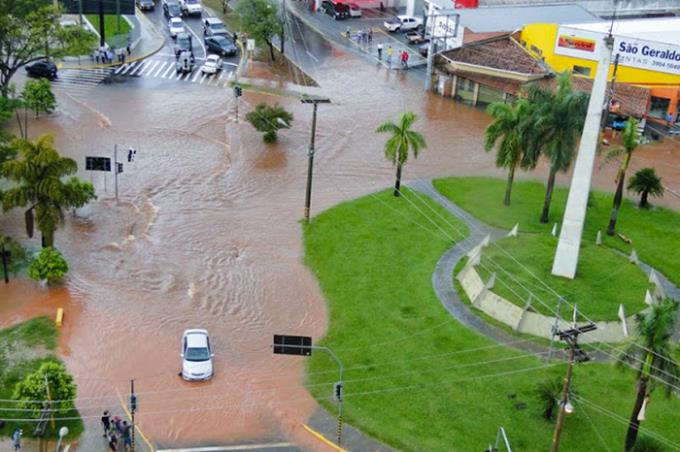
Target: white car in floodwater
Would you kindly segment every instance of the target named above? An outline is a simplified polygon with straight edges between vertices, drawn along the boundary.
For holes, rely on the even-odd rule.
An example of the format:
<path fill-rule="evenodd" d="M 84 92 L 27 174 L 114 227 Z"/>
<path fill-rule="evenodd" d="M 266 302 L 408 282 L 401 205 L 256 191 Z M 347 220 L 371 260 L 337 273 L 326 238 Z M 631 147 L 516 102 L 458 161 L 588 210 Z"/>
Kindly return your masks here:
<path fill-rule="evenodd" d="M 182 368 L 181 375 L 184 380 L 191 381 L 209 380 L 213 375 L 213 363 L 212 359 L 214 355 L 207 330 L 203 329 L 189 329 L 184 331 L 182 338 L 181 359 L 182 357 Z"/>
<path fill-rule="evenodd" d="M 186 29 L 184 23 L 181 18 L 174 17 L 169 20 L 168 25 L 169 34 L 173 39 L 177 37 L 177 35 L 182 33 L 186 33 Z"/>

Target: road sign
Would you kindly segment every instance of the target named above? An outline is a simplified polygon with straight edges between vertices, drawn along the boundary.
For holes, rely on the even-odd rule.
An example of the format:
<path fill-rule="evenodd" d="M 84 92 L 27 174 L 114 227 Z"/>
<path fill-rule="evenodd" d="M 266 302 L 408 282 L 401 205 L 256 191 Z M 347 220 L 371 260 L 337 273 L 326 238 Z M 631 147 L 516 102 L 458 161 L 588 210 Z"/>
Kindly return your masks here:
<path fill-rule="evenodd" d="M 312 351 L 312 341 L 311 337 L 303 336 L 274 335 L 273 350 L 275 354 L 284 354 L 295 355 L 310 356 Z"/>
<path fill-rule="evenodd" d="M 102 171 L 111 172 L 111 158 L 107 157 L 86 156 L 86 170 L 93 171 Z"/>
<path fill-rule="evenodd" d="M 135 4 L 134 0 L 61 0 L 60 1 L 64 8 L 64 12 L 70 14 L 80 14 L 80 7 L 79 3 L 82 1 L 82 14 L 99 14 L 100 2 L 101 2 L 104 14 L 119 14 L 134 15 L 135 13 Z"/>
<path fill-rule="evenodd" d="M 118 162 L 116 163 L 117 167 L 117 173 L 119 174 L 123 173 L 123 163 Z"/>

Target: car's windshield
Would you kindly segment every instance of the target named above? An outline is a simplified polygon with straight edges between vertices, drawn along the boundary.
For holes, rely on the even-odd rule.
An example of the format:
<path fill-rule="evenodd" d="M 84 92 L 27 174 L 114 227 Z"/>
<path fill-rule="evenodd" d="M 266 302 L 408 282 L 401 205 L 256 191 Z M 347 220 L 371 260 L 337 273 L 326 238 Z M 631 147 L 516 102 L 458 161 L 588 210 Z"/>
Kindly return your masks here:
<path fill-rule="evenodd" d="M 187 0 L 186 3 L 189 4 L 199 4 L 199 0 Z"/>
<path fill-rule="evenodd" d="M 177 40 L 178 45 L 183 48 L 188 48 L 190 44 L 190 40 L 188 36 L 179 36 Z"/>
<path fill-rule="evenodd" d="M 221 46 L 227 46 L 232 43 L 229 40 L 222 36 L 218 37 L 216 37 L 215 40 L 216 43 Z"/>
<path fill-rule="evenodd" d="M 223 24 L 219 23 L 214 23 L 210 25 L 210 28 L 214 30 L 223 30 L 224 28 Z"/>
<path fill-rule="evenodd" d="M 208 348 L 193 348 L 189 347 L 191 348 L 187 348 L 185 355 L 185 360 L 194 362 L 201 361 L 205 361 L 210 358 L 210 354 Z"/>

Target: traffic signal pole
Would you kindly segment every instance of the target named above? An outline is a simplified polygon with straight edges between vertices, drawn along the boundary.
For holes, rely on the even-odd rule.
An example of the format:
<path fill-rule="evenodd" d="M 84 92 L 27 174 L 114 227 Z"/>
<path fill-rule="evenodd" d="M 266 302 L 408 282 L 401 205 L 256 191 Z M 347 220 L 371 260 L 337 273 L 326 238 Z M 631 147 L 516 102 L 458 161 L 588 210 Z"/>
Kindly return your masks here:
<path fill-rule="evenodd" d="M 136 396 L 134 393 L 134 379 L 130 379 L 131 387 L 130 405 L 131 419 L 131 429 L 130 433 L 131 437 L 131 452 L 135 452 L 136 448 L 135 435 L 135 413 L 137 406 L 136 400 Z"/>

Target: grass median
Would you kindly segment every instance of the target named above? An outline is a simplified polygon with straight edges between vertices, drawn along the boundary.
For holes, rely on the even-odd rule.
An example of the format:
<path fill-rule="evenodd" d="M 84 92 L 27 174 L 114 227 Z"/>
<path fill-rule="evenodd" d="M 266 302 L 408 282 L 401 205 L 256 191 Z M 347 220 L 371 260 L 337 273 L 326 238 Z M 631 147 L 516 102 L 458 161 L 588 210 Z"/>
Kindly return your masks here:
<path fill-rule="evenodd" d="M 434 203 L 406 189 L 404 198 L 394 198 L 390 190 L 341 204 L 317 216 L 304 228 L 306 263 L 317 277 L 328 304 L 330 319 L 327 335 L 319 343 L 333 349 L 345 365 L 344 419 L 369 434 L 401 450 L 454 451 L 484 450 L 495 438 L 498 427 L 503 425 L 515 450 L 544 451 L 549 449 L 553 424 L 541 418 L 542 406 L 535 395 L 537 386 L 546 379 L 554 379 L 563 374 L 565 366 L 561 363 L 550 363 L 488 340 L 460 324 L 443 307 L 432 289 L 432 273 L 441 255 L 454 244 L 449 237 L 463 238 L 455 231 L 465 231 L 465 226 Z M 634 398 L 634 371 L 616 371 L 611 364 L 587 363 L 575 368 L 574 384 L 580 396 L 594 405 L 577 404 L 575 413 L 566 420 L 561 442 L 563 450 L 621 450 L 625 435 L 626 423 Z M 332 400 L 333 384 L 337 379 L 337 365 L 323 354 L 315 352 L 308 362 L 307 382 L 311 392 L 329 411 L 335 412 L 335 404 Z M 675 426 L 680 419 L 680 402 L 676 398 L 665 400 L 658 392 L 643 427 L 680 444 L 680 432 Z"/>
<path fill-rule="evenodd" d="M 36 424 L 30 421 L 14 421 L 14 419 L 24 419 L 31 416 L 24 411 L 17 410 L 16 404 L 11 401 L 16 383 L 24 379 L 26 375 L 35 371 L 45 362 L 60 360 L 53 354 L 57 344 L 57 331 L 52 320 L 47 317 L 38 317 L 0 331 L 0 419 L 6 419 L 6 425 L 0 429 L 0 435 L 9 437 L 17 426 L 23 428 L 25 437 L 31 437 Z M 80 419 L 72 419 L 64 421 L 58 421 L 53 429 L 48 421 L 46 433 L 46 438 L 58 438 L 58 428 L 65 426 L 70 430 L 67 438 L 76 438 L 83 432 L 83 425 Z M 79 417 L 79 413 L 75 410 L 71 410 L 62 417 Z"/>
<path fill-rule="evenodd" d="M 582 241 L 595 243 L 597 231 L 602 231 L 603 244 L 629 254 L 634 248 L 640 259 L 660 271 L 680 287 L 680 236 L 677 231 L 680 224 L 680 213 L 667 208 L 655 207 L 649 210 L 640 209 L 630 200 L 624 199 L 619 214 L 616 230 L 632 240 L 629 245 L 617 237 L 610 237 L 605 234 L 611 211 L 612 194 L 592 191 L 589 204 Z M 490 225 L 507 229 L 519 222 L 519 232 L 550 232 L 553 224 L 562 222 L 568 189 L 561 187 L 555 189 L 551 208 L 549 224 L 541 224 L 538 220 L 540 216 L 545 192 L 545 185 L 541 182 L 525 181 L 515 182 L 512 194 L 512 203 L 509 207 L 501 205 L 506 181 L 494 178 L 472 177 L 470 178 L 450 178 L 434 180 L 434 185 L 443 195 L 480 220 Z"/>

